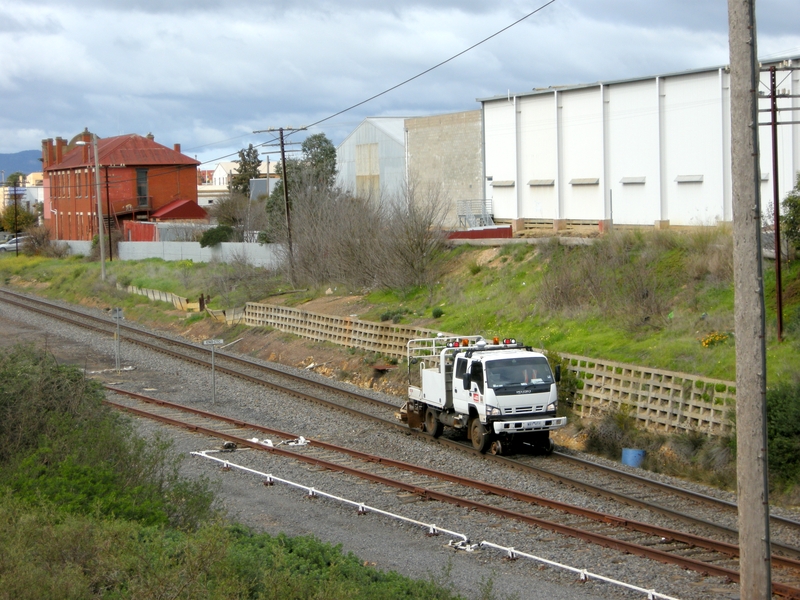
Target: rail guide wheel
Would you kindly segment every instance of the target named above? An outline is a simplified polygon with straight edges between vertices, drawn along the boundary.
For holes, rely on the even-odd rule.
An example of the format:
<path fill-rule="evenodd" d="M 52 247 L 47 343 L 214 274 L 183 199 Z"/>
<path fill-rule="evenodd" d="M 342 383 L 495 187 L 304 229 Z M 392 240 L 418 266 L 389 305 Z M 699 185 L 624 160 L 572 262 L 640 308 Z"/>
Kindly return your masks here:
<path fill-rule="evenodd" d="M 498 439 L 496 439 L 491 442 L 489 449 L 489 453 L 493 455 L 502 455 L 505 450 L 505 445 Z"/>

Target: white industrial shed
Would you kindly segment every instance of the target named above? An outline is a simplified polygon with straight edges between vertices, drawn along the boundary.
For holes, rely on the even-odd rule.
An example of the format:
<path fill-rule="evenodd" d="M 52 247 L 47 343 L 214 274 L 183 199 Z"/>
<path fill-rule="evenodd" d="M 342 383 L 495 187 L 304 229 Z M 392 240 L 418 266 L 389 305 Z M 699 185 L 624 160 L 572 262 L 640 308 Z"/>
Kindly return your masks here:
<path fill-rule="evenodd" d="M 570 220 L 647 225 L 709 225 L 732 220 L 729 72 L 726 66 L 629 80 L 540 89 L 524 93 L 481 99 L 483 116 L 486 198 L 490 198 L 495 219 L 552 219 L 556 228 Z M 779 112 L 778 141 L 778 180 L 781 199 L 793 188 L 800 165 L 800 125 L 787 123 L 800 121 L 800 98 L 778 98 L 778 106 L 797 109 Z M 772 203 L 772 136 L 770 127 L 762 126 L 760 130 L 762 197 L 764 204 Z M 763 64 L 798 69 L 778 71 L 779 94 L 800 96 L 800 57 Z M 769 73 L 761 73 L 760 108 L 769 108 Z M 761 113 L 761 124 L 770 122 L 770 113 Z"/>
<path fill-rule="evenodd" d="M 405 117 L 371 117 L 366 119 L 337 147 L 337 186 L 361 196 L 377 198 L 388 195 L 393 197 L 403 189 L 406 173 Z"/>

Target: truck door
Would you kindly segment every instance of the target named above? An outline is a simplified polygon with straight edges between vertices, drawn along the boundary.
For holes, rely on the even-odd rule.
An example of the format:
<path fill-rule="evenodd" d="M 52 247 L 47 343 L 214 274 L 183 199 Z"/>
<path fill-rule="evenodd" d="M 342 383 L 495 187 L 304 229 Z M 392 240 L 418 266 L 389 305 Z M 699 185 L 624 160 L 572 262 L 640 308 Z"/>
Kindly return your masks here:
<path fill-rule="evenodd" d="M 452 394 L 453 400 L 453 407 L 456 413 L 468 414 L 469 393 L 469 389 L 465 389 L 464 382 L 464 377 L 468 372 L 468 361 L 466 357 L 462 356 L 457 356 L 453 372 Z"/>

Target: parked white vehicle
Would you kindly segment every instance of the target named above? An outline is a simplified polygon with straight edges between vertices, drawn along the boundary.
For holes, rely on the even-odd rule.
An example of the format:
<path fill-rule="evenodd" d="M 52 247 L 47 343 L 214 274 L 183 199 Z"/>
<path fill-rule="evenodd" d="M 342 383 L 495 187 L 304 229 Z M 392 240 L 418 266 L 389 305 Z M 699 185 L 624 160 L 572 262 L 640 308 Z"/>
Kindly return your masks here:
<path fill-rule="evenodd" d="M 549 455 L 554 448 L 549 436 L 550 431 L 566 425 L 566 418 L 557 416 L 557 383 L 560 379 L 560 364 L 553 373 L 545 356 L 511 339 L 495 339 L 491 345 L 480 336 L 461 337 L 442 337 L 412 340 L 408 342 L 409 385 L 408 400 L 401 411 L 401 417 L 410 427 L 422 429 L 434 437 L 441 435 L 444 426 L 464 430 L 473 447 L 481 452 L 507 453 L 524 441 Z"/>

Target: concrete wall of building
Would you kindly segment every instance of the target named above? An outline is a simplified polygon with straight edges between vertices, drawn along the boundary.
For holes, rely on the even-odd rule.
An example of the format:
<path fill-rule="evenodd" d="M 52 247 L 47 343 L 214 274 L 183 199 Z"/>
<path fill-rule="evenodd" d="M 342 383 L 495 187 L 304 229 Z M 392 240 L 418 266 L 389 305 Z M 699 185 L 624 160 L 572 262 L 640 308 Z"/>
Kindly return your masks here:
<path fill-rule="evenodd" d="M 442 200 L 447 206 L 445 221 L 446 226 L 456 226 L 458 222 L 456 207 L 458 201 L 482 199 L 484 194 L 483 177 L 482 132 L 481 110 L 470 111 L 424 117 L 409 118 L 405 120 L 407 155 L 409 179 L 424 185 L 441 186 Z"/>
<path fill-rule="evenodd" d="M 550 88 L 483 100 L 486 190 L 495 218 L 609 221 L 624 224 L 706 226 L 732 220 L 729 73 L 724 67 L 634 80 L 560 88 Z M 779 197 L 783 198 L 793 188 L 800 165 L 800 125 L 787 123 L 800 120 L 800 100 L 786 97 L 778 100 L 779 108 L 796 107 L 779 113 L 779 120 L 788 122 L 778 127 Z M 770 127 L 759 128 L 763 204 L 772 202 L 772 156 Z M 782 85 L 787 95 L 800 95 L 800 61 L 791 61 L 799 70 L 787 74 Z M 762 72 L 762 90 L 769 92 L 769 73 Z M 770 98 L 761 95 L 760 108 L 768 108 Z M 769 115 L 762 113 L 761 124 L 769 122 Z"/>

